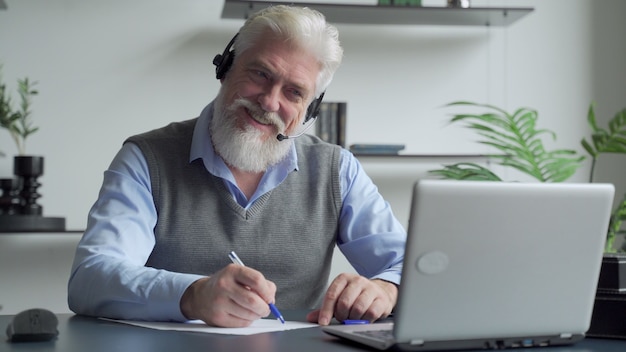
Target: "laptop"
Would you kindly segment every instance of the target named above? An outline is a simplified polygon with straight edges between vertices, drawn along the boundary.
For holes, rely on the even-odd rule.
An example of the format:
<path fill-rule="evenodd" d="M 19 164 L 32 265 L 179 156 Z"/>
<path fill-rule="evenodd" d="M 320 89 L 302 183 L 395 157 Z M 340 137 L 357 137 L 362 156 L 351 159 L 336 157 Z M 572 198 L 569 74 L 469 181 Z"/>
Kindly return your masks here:
<path fill-rule="evenodd" d="M 333 325 L 321 327 L 326 333 L 383 350 L 392 347 L 402 350 L 432 351 L 464 349 L 498 349 L 572 344 L 582 339 L 589 328 L 615 189 L 611 184 L 535 183 L 433 180 L 425 179 L 414 184 L 401 286 L 392 322 L 357 325 Z M 383 339 L 375 338 L 382 335 L 389 335 Z"/>

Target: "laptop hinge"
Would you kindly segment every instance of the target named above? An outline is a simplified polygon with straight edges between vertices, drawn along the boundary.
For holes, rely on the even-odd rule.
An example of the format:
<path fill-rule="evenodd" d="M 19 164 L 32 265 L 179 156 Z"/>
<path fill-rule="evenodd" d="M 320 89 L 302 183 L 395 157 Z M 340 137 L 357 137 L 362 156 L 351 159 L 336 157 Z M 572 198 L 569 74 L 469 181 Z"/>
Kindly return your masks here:
<path fill-rule="evenodd" d="M 410 340 L 410 345 L 414 346 L 418 345 L 419 346 L 424 345 L 424 340 L 418 339 L 413 339 L 415 340 Z"/>

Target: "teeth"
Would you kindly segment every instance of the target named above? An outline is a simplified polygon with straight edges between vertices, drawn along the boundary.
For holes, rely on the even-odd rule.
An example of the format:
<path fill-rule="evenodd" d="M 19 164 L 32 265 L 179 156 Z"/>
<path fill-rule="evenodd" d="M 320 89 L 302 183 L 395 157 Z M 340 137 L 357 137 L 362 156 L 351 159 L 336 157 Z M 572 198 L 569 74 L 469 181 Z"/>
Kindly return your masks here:
<path fill-rule="evenodd" d="M 249 110 L 248 109 L 248 114 L 256 121 L 261 124 L 265 125 L 269 125 L 270 124 L 268 120 L 259 116 L 259 115 L 254 113 Z"/>

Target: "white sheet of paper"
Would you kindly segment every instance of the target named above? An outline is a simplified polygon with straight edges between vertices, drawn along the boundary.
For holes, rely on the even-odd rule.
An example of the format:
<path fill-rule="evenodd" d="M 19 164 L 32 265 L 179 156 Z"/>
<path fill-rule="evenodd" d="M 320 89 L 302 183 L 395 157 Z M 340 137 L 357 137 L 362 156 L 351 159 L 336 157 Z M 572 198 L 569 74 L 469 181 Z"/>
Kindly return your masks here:
<path fill-rule="evenodd" d="M 196 320 L 183 323 L 167 322 L 149 322 L 141 321 L 121 320 L 102 318 L 104 320 L 132 325 L 142 327 L 160 330 L 167 330 L 184 331 L 208 333 L 226 334 L 235 335 L 249 335 L 269 332 L 290 330 L 295 329 L 308 328 L 318 326 L 318 324 L 302 322 L 289 321 L 285 321 L 285 324 L 281 324 L 277 319 L 260 319 L 253 322 L 249 327 L 241 328 L 226 328 L 212 327 L 199 320 Z"/>

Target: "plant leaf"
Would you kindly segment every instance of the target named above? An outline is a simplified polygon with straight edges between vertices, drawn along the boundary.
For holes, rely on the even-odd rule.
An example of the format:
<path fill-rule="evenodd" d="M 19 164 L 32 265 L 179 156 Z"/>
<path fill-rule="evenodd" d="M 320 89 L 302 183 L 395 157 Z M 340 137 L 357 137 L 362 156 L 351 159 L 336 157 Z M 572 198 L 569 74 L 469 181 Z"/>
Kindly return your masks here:
<path fill-rule="evenodd" d="M 542 182 L 557 182 L 562 181 L 573 175 L 581 163 L 582 159 L 573 156 L 576 152 L 569 150 L 560 150 L 546 151 L 541 137 L 548 134 L 552 139 L 556 139 L 556 133 L 547 129 L 537 129 L 536 124 L 538 117 L 537 111 L 529 108 L 517 108 L 513 114 L 509 114 L 504 110 L 494 106 L 463 101 L 456 101 L 446 106 L 461 106 L 487 108 L 487 112 L 480 114 L 463 113 L 454 115 L 450 123 L 464 121 L 466 127 L 475 131 L 480 137 L 478 143 L 490 146 L 506 155 L 491 155 L 501 165 L 514 168 L 533 177 Z M 449 169 L 439 175 L 457 178 L 466 176 L 468 167 Z M 471 172 L 476 172 L 477 168 L 470 168 Z"/>
<path fill-rule="evenodd" d="M 429 173 L 434 175 L 438 175 L 445 179 L 464 180 L 501 181 L 500 178 L 488 169 L 480 165 L 473 163 L 456 163 L 458 164 L 444 165 L 443 169 L 435 170 L 430 170 Z"/>

